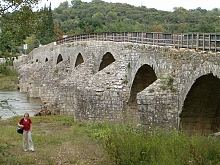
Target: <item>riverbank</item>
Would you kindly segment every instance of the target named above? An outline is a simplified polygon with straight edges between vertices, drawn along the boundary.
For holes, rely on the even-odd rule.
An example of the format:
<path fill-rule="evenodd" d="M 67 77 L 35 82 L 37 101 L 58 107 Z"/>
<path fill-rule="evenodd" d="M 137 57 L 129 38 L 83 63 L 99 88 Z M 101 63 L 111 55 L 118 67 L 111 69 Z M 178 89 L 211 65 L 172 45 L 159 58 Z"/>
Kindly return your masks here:
<path fill-rule="evenodd" d="M 184 133 L 177 131 L 172 131 L 157 129 L 147 132 L 146 131 L 133 128 L 129 125 L 115 125 L 108 123 L 84 123 L 74 122 L 73 116 L 65 116 L 54 115 L 50 116 L 42 116 L 32 117 L 33 125 L 33 139 L 35 147 L 35 152 L 24 152 L 22 148 L 22 136 L 16 132 L 18 120 L 22 117 L 16 117 L 5 120 L 0 120 L 0 132 L 1 136 L 0 141 L 0 164 L 7 164 L 12 165 L 16 164 L 29 165 L 90 165 L 111 165 L 115 164 L 126 165 L 138 165 L 153 164 L 158 165 L 162 164 L 169 165 L 177 165 L 219 164 L 220 156 L 220 141 L 214 137 L 196 136 L 187 137 Z"/>
<path fill-rule="evenodd" d="M 22 149 L 22 136 L 16 132 L 17 127 L 17 123 L 20 117 L 16 117 L 5 120 L 0 120 L 0 132 L 1 136 L 0 141 L 0 165 L 1 163 L 1 158 L 8 163 L 4 162 L 1 164 L 17 164 L 28 165 L 32 164 L 37 165 L 67 165 L 71 164 L 78 165 L 89 165 L 93 164 L 100 165 L 106 165 L 111 164 L 106 153 L 102 147 L 100 142 L 96 141 L 92 138 L 88 132 L 88 127 L 85 125 L 77 123 L 74 123 L 73 117 L 51 116 L 46 116 L 42 117 L 32 117 L 33 125 L 33 139 L 35 147 L 35 152 L 24 152 Z M 5 147 L 4 152 L 7 156 L 7 157 L 1 155 L 1 143 Z"/>
<path fill-rule="evenodd" d="M 18 80 L 17 76 L 9 76 L 5 77 L 7 76 L 3 76 L 1 77 L 0 75 L 0 91 L 13 91 L 18 90 Z"/>
<path fill-rule="evenodd" d="M 7 65 L 1 64 L 0 65 L 0 91 L 11 91 L 18 90 L 18 74 L 16 70 L 9 69 L 11 68 L 6 66 Z"/>

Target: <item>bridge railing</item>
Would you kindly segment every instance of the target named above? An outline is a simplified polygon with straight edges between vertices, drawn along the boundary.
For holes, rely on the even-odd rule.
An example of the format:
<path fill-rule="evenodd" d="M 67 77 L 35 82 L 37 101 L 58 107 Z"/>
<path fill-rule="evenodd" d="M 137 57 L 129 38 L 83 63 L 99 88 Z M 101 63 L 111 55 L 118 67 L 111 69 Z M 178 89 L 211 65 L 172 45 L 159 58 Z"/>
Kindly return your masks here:
<path fill-rule="evenodd" d="M 57 45 L 60 45 L 66 43 L 81 41 L 93 41 L 91 40 L 100 41 L 104 41 L 123 42 L 127 42 L 143 44 L 155 45 L 164 46 L 171 46 L 177 48 L 187 48 L 199 50 L 205 50 L 220 51 L 220 33 L 188 33 L 172 34 L 168 33 L 148 32 L 120 32 L 122 33 L 117 32 L 107 33 L 109 32 L 105 32 L 103 33 L 94 33 L 77 35 L 68 37 L 58 40 L 57 41 Z"/>

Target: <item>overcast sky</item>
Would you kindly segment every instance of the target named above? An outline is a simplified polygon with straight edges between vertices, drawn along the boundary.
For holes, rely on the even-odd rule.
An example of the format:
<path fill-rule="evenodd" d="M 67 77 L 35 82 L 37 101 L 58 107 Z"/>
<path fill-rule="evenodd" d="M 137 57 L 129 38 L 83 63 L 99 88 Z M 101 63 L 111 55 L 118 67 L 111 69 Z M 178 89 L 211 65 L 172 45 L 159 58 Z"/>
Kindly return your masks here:
<path fill-rule="evenodd" d="M 199 7 L 200 7 L 203 9 L 211 10 L 214 8 L 220 8 L 220 0 L 102 0 L 106 2 L 110 2 L 114 3 L 116 2 L 123 3 L 127 3 L 136 6 L 145 6 L 148 8 L 155 8 L 159 10 L 169 11 L 173 11 L 173 8 L 176 7 L 182 7 L 188 10 L 189 9 L 195 9 Z M 66 1 L 66 0 L 42 0 L 42 6 L 44 6 L 44 4 L 49 4 L 50 1 L 53 9 L 59 6 L 60 3 Z M 91 0 L 81 0 L 84 2 L 91 2 Z M 71 0 L 69 0 L 67 1 L 71 2 Z"/>

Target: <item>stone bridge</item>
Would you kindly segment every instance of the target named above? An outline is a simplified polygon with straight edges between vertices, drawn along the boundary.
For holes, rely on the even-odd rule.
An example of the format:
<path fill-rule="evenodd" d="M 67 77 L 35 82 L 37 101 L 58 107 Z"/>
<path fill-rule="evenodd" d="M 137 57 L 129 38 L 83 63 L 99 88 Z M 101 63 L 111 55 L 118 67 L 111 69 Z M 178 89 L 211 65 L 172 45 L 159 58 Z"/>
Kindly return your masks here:
<path fill-rule="evenodd" d="M 29 55 L 25 56 L 14 62 L 14 66 L 17 67 L 19 74 L 19 86 L 21 92 L 26 92 L 29 98 L 41 98 L 42 102 L 45 102 L 48 109 L 56 113 L 63 115 L 73 115 L 76 121 L 107 121 L 119 123 L 128 123 L 133 125 L 140 124 L 149 129 L 151 129 L 158 126 L 171 129 L 180 129 L 190 134 L 195 133 L 206 135 L 219 131 L 220 123 L 220 53 L 208 51 L 201 51 L 183 48 L 179 49 L 169 46 L 160 46 L 127 42 L 119 42 L 90 40 L 88 41 L 77 41 L 65 43 L 58 45 L 51 44 L 34 49 Z"/>

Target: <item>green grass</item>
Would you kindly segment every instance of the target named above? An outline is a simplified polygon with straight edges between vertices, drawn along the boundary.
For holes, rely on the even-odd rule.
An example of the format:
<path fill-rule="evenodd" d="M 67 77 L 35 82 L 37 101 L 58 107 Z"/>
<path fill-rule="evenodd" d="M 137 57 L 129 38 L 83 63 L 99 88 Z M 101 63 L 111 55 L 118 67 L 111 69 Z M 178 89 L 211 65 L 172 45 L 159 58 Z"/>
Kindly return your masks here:
<path fill-rule="evenodd" d="M 182 132 L 162 130 L 158 129 L 151 132 L 147 132 L 143 130 L 134 128 L 129 125 L 111 124 L 106 122 L 102 123 L 97 122 L 93 123 L 84 123 L 74 122 L 74 118 L 71 116 L 57 116 L 46 116 L 32 117 L 33 125 L 33 139 L 35 147 L 35 153 L 25 152 L 22 149 L 22 139 L 21 135 L 16 133 L 17 123 L 21 116 L 5 120 L 0 120 L 0 132 L 1 136 L 0 141 L 0 164 L 22 164 L 26 165 L 35 164 L 51 165 L 60 164 L 89 165 L 93 164 L 100 165 L 111 165 L 115 164 L 122 165 L 220 165 L 220 143 L 217 139 L 200 136 L 194 136 L 188 137 Z"/>
<path fill-rule="evenodd" d="M 57 116 L 32 117 L 33 127 L 33 140 L 35 148 L 35 152 L 24 152 L 22 148 L 22 136 L 16 132 L 17 126 L 18 121 L 22 116 L 9 119 L 5 120 L 0 120 L 0 132 L 1 136 L 0 141 L 0 164 L 12 164 L 10 165 L 19 164 L 25 165 L 36 164 L 48 165 L 63 164 L 82 164 L 89 165 L 94 163 L 102 165 L 105 164 L 109 164 L 108 156 L 102 147 L 100 143 L 96 141 L 88 135 L 87 130 L 87 126 L 82 126 L 78 123 L 74 122 L 74 118 L 71 116 Z"/>
<path fill-rule="evenodd" d="M 0 75 L 0 90 L 3 91 L 13 91 L 18 90 L 17 83 L 18 85 L 18 80 L 17 76 L 11 76 L 3 77 L 5 76 L 1 77 Z"/>
<path fill-rule="evenodd" d="M 181 132 L 175 131 L 159 130 L 155 130 L 151 132 L 147 132 L 143 130 L 139 130 L 135 129 L 128 125 L 109 125 L 103 124 L 101 128 L 99 125 L 96 129 L 92 128 L 91 135 L 94 137 L 103 141 L 103 147 L 110 157 L 112 161 L 116 164 L 123 165 L 185 165 L 220 165 L 220 142 L 216 139 L 210 138 L 203 136 L 192 136 L 190 137 Z"/>
<path fill-rule="evenodd" d="M 4 65 L 0 64 L 0 90 L 3 91 L 13 91 L 18 89 L 17 85 L 18 83 L 18 75 L 17 71 L 13 70 L 8 67 Z"/>

